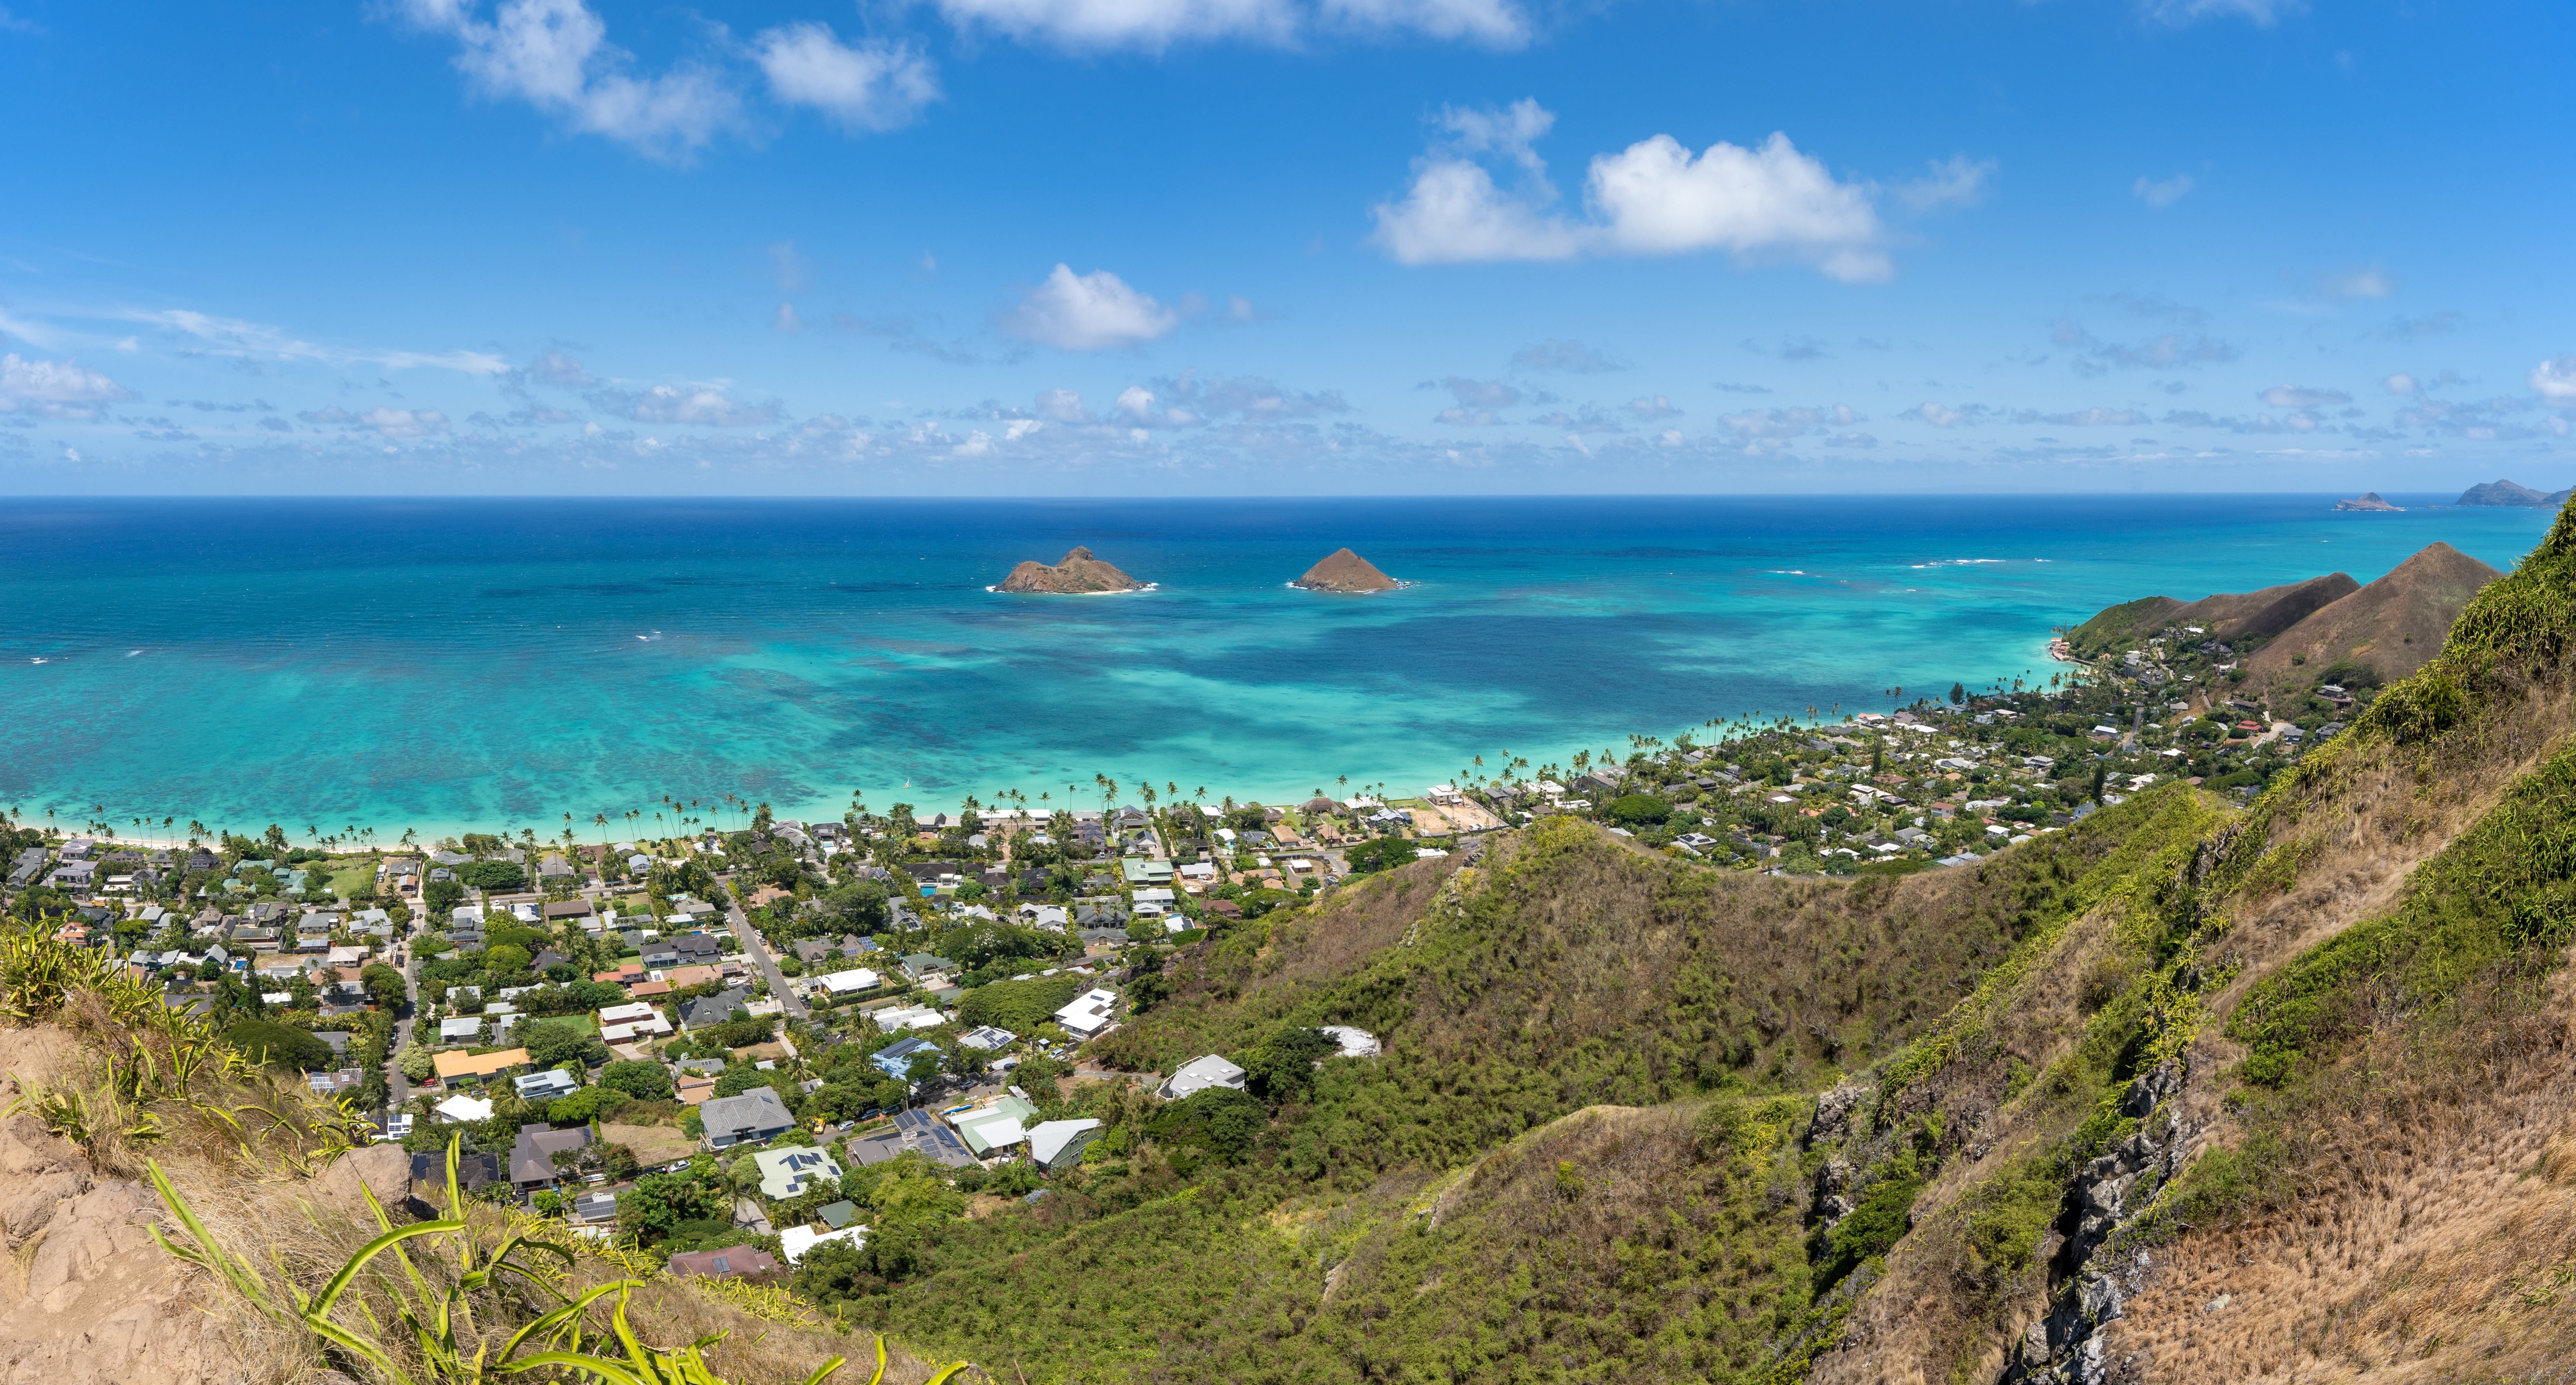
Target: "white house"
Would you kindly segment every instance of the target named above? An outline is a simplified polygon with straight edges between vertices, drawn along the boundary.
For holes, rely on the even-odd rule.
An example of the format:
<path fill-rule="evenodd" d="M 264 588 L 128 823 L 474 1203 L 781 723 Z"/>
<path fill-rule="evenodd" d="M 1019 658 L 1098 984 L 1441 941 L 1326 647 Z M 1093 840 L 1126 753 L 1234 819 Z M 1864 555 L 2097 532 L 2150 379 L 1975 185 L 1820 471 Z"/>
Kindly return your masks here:
<path fill-rule="evenodd" d="M 880 985 L 882 978 L 875 971 L 864 968 L 857 968 L 827 974 L 820 979 L 827 991 L 836 996 L 852 994 L 873 989 Z"/>
<path fill-rule="evenodd" d="M 1051 1173 L 1079 1163 L 1083 1151 L 1099 1133 L 1101 1123 L 1095 1119 L 1046 1121 L 1027 1132 L 1030 1160 Z"/>
<path fill-rule="evenodd" d="M 945 1016 L 938 1011 L 927 1007 L 902 1007 L 879 1011 L 873 1018 L 881 1030 L 890 1032 L 899 1029 L 927 1029 L 945 1022 Z"/>
<path fill-rule="evenodd" d="M 1104 989 L 1095 989 L 1077 998 L 1054 1013 L 1055 1020 L 1069 1032 L 1082 1039 L 1089 1039 L 1105 1031 L 1111 1024 L 1111 1013 L 1117 1001 L 1116 995 Z"/>
<path fill-rule="evenodd" d="M 786 1260 L 792 1264 L 817 1245 L 828 1242 L 846 1241 L 856 1248 L 865 1245 L 864 1233 L 870 1228 L 861 1225 L 834 1232 L 817 1232 L 808 1226 L 789 1227 L 779 1233 L 782 1251 Z"/>
<path fill-rule="evenodd" d="M 1158 1094 L 1166 1100 L 1179 1100 L 1200 1091 L 1220 1087 L 1240 1091 L 1246 1086 L 1246 1071 L 1218 1055 L 1207 1055 L 1185 1064 L 1160 1086 Z"/>

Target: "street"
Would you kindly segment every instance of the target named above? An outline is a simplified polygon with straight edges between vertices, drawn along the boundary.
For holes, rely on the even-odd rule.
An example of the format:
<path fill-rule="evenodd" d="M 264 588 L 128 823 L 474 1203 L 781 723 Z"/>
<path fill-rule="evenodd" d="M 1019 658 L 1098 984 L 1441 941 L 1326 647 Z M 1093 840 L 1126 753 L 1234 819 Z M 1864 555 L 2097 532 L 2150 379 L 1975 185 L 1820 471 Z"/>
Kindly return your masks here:
<path fill-rule="evenodd" d="M 780 1000 L 787 1014 L 796 1019 L 810 1019 L 808 1007 L 789 987 L 787 979 L 738 904 L 728 905 L 726 914 L 727 920 L 744 953 L 758 965 L 768 982 L 771 996 Z"/>

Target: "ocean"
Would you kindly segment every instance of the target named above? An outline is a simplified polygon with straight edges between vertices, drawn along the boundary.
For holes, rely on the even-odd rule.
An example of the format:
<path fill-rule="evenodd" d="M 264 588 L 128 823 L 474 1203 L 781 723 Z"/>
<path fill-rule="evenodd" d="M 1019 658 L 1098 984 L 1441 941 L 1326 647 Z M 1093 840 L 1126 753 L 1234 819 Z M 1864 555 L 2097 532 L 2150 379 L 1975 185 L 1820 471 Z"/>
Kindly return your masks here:
<path fill-rule="evenodd" d="M 1133 803 L 1138 786 L 1274 803 L 1380 784 L 1400 794 L 1521 757 L 1543 764 L 1750 713 L 1842 715 L 1949 687 L 2048 677 L 2048 633 L 2122 599 L 2249 589 L 2341 569 L 2366 583 L 2436 539 L 2507 569 L 2546 532 L 2548 512 L 2413 507 L 2405 514 L 2337 513 L 2316 496 L 1146 500 L 5 500 L 0 510 L 0 803 L 37 822 L 187 823 L 292 834 L 496 829 L 631 835 L 734 799 L 809 818 L 906 801 L 924 813 L 1017 792 L 1030 806 L 1099 806 L 1104 775 Z M 1158 588 L 1109 598 L 1007 596 L 986 591 L 1022 558 L 1054 562 L 1078 543 Z M 1313 595 L 1285 583 L 1345 544 L 1412 587 L 1376 596 Z"/>

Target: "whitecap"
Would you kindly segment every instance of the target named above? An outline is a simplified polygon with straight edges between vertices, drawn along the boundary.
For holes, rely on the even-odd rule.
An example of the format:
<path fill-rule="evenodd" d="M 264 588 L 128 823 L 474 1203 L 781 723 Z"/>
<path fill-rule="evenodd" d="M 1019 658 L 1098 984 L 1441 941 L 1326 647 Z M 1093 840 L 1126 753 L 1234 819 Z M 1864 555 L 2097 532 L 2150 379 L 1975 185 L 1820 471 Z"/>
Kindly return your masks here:
<path fill-rule="evenodd" d="M 135 650 L 130 650 L 125 657 L 130 658 L 138 656 L 144 651 L 137 649 Z"/>

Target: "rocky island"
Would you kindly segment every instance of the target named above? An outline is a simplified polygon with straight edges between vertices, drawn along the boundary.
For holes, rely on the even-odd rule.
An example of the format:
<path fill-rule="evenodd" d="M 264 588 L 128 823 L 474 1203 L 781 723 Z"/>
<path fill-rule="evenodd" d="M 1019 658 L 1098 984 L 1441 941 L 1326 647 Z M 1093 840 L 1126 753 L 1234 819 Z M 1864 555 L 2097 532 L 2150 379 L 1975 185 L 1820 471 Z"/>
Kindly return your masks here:
<path fill-rule="evenodd" d="M 1397 589 L 1405 584 L 1391 578 L 1347 547 L 1343 547 L 1315 564 L 1290 585 L 1304 590 L 1341 593 L 1370 593 Z"/>
<path fill-rule="evenodd" d="M 1151 585 L 1140 582 L 1113 565 L 1096 558 L 1088 547 L 1078 546 L 1069 551 L 1057 565 L 1049 566 L 1033 560 L 1020 562 L 994 590 L 1006 593 L 1064 594 L 1101 594 L 1140 591 Z"/>
<path fill-rule="evenodd" d="M 2454 504 L 2460 507 L 2499 507 L 2554 508 L 2564 505 L 2576 488 L 2544 493 L 2508 480 L 2472 485 Z"/>
<path fill-rule="evenodd" d="M 2359 511 L 2402 512 L 2403 508 L 2389 503 L 2374 492 L 2366 492 L 2358 497 L 2338 500 L 2333 508 L 2338 511 Z"/>

